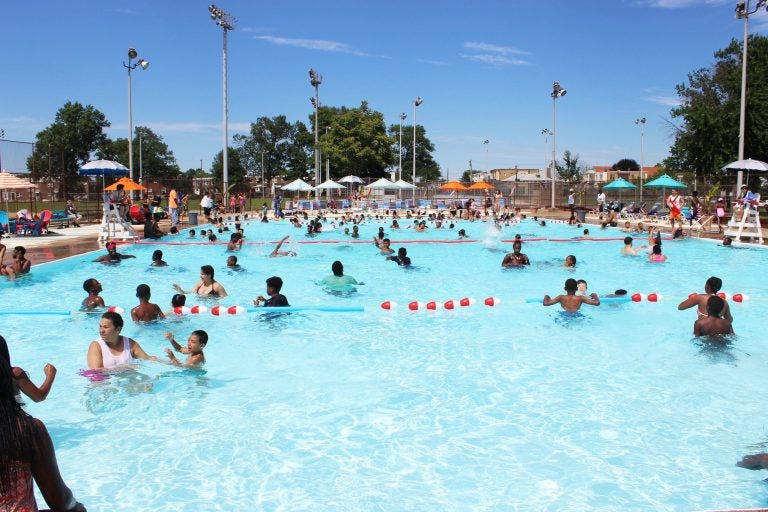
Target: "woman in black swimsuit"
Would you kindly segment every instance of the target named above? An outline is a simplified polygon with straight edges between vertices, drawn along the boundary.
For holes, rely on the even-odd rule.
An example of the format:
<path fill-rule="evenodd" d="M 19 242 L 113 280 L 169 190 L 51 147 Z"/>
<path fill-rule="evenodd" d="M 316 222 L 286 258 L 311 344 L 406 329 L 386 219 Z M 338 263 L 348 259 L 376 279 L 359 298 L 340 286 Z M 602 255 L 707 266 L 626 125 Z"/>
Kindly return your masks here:
<path fill-rule="evenodd" d="M 227 293 L 223 286 L 214 279 L 214 270 L 212 266 L 208 265 L 204 265 L 201 267 L 200 280 L 193 287 L 191 290 L 187 291 L 183 290 L 178 284 L 174 283 L 173 288 L 181 294 L 195 293 L 200 296 L 207 297 L 226 297 Z"/>

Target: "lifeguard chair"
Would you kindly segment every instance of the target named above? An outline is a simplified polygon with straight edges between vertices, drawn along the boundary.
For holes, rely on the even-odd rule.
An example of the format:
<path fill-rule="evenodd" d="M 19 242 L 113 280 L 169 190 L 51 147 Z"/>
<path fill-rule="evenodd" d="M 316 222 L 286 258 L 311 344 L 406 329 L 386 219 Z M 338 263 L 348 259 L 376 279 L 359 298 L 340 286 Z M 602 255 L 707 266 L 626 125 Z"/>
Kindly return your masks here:
<path fill-rule="evenodd" d="M 741 214 L 736 211 L 728 223 L 725 230 L 725 236 L 738 241 L 742 238 L 749 238 L 763 245 L 763 239 L 759 213 L 759 206 L 760 194 L 754 194 L 754 198 L 749 202 L 744 202 Z"/>

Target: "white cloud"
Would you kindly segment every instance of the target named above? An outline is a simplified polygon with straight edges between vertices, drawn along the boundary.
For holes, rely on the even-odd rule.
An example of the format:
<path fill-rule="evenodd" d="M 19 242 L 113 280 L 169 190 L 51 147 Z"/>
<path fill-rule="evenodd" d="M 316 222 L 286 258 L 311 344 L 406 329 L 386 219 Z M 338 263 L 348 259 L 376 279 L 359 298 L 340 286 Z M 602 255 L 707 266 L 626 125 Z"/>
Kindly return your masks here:
<path fill-rule="evenodd" d="M 289 38 L 270 36 L 254 36 L 254 39 L 265 41 L 275 45 L 290 46 L 314 50 L 330 52 L 342 53 L 359 56 L 368 56 L 365 52 L 355 49 L 343 43 L 332 41 L 295 38 Z"/>
<path fill-rule="evenodd" d="M 447 62 L 434 60 L 424 59 L 417 59 L 417 62 L 434 65 L 439 66 L 446 66 L 450 65 Z"/>
<path fill-rule="evenodd" d="M 474 42 L 464 42 L 464 48 L 468 50 L 483 52 L 489 52 L 503 54 L 507 54 L 530 55 L 530 53 L 513 47 L 507 47 L 489 44 L 490 43 Z"/>
<path fill-rule="evenodd" d="M 710 6 L 717 6 L 732 3 L 735 3 L 729 0 L 644 0 L 640 3 L 654 8 L 676 9 L 685 8 L 693 6 L 699 6 L 703 4 Z"/>
<path fill-rule="evenodd" d="M 522 65 L 527 64 L 527 61 L 516 59 L 512 59 L 503 55 L 481 54 L 460 54 L 461 57 L 467 60 L 476 61 L 494 65 Z"/>
<path fill-rule="evenodd" d="M 681 105 L 681 100 L 676 96 L 651 95 L 643 98 L 646 101 L 663 105 L 673 107 L 677 107 Z"/>

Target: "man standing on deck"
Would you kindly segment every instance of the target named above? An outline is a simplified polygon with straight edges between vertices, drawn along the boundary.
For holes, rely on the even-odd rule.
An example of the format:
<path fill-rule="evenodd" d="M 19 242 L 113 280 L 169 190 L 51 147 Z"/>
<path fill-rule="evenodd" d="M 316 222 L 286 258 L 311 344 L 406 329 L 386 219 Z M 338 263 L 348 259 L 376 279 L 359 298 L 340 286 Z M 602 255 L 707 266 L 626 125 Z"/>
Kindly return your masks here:
<path fill-rule="evenodd" d="M 172 187 L 169 193 L 168 198 L 168 206 L 171 218 L 171 226 L 177 226 L 179 218 L 178 213 L 179 204 L 178 195 L 174 187 Z"/>

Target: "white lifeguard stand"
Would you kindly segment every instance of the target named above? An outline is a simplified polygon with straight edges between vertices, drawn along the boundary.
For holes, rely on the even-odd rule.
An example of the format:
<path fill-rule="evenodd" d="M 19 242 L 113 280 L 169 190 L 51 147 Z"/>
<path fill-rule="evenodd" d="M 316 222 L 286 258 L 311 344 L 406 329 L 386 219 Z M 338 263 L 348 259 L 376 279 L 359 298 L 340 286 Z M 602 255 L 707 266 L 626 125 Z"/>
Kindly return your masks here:
<path fill-rule="evenodd" d="M 110 240 L 133 241 L 139 239 L 131 224 L 119 217 L 117 209 L 105 209 L 104 211 L 99 238 L 100 243 Z"/>
<path fill-rule="evenodd" d="M 732 216 L 727 225 L 724 233 L 726 237 L 731 238 L 738 242 L 742 238 L 750 238 L 757 241 L 762 245 L 763 239 L 759 213 L 759 208 L 757 204 L 745 204 L 742 212 L 740 216 L 736 213 Z M 759 194 L 755 202 L 759 204 Z"/>

